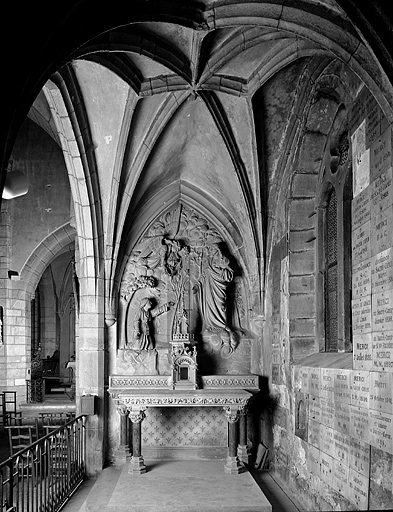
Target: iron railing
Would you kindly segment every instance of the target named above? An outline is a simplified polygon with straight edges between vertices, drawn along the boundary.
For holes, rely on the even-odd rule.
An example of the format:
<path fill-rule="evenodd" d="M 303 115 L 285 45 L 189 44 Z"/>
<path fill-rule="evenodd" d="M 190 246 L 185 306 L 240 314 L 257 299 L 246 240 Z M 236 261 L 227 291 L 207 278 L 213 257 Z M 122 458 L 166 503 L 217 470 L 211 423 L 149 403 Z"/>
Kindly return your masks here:
<path fill-rule="evenodd" d="M 84 480 L 86 473 L 85 463 L 86 459 L 86 449 L 85 416 L 81 416 L 59 427 L 55 427 L 46 435 L 0 464 L 0 512 L 57 512 Z"/>
<path fill-rule="evenodd" d="M 26 380 L 26 394 L 27 392 L 26 400 L 28 403 L 32 403 L 36 402 L 40 403 L 44 402 L 45 396 L 45 380 L 42 378 L 35 378 L 30 380 Z"/>

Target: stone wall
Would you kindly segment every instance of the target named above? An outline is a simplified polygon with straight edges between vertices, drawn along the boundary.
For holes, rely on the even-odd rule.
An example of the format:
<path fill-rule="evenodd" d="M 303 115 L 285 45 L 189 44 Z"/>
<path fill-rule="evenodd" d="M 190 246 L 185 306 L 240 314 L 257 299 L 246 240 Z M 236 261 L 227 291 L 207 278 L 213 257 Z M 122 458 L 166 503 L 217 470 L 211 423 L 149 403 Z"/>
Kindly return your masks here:
<path fill-rule="evenodd" d="M 321 330 L 321 318 L 318 314 L 317 288 L 320 284 L 315 268 L 318 257 L 318 230 L 312 214 L 315 207 L 316 177 L 312 174 L 293 177 L 292 197 L 302 197 L 302 202 L 293 201 L 290 206 L 289 237 L 283 237 L 273 248 L 269 278 L 272 315 L 271 320 L 272 364 L 271 391 L 273 407 L 269 418 L 264 421 L 262 432 L 265 437 L 271 436 L 272 450 L 271 467 L 307 510 L 347 510 L 390 509 L 393 499 L 393 232 L 392 137 L 391 129 L 374 99 L 364 87 L 354 101 L 348 117 L 352 154 L 353 197 L 352 202 L 352 275 L 351 326 L 353 353 L 320 353 L 318 335 Z"/>

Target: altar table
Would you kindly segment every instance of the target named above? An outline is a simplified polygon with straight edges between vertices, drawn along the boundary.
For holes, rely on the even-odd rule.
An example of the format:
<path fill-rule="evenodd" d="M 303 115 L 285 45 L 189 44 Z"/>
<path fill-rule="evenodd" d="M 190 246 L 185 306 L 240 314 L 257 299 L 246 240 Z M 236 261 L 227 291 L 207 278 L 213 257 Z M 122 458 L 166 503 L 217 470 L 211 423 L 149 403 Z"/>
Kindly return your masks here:
<path fill-rule="evenodd" d="M 220 407 L 224 409 L 228 425 L 228 453 L 224 469 L 226 473 L 235 474 L 240 472 L 242 466 L 238 457 L 237 436 L 237 424 L 239 417 L 244 416 L 247 404 L 253 395 L 251 391 L 243 389 L 232 389 L 228 388 L 216 389 L 181 390 L 159 389 L 122 389 L 110 388 L 109 391 L 114 399 L 121 417 L 120 433 L 121 437 L 120 443 L 124 445 L 127 443 L 126 437 L 126 423 L 128 414 L 132 423 L 133 435 L 133 450 L 129 472 L 141 474 L 147 471 L 142 454 L 141 437 L 141 424 L 145 416 L 145 411 L 150 407 Z M 241 443 L 246 444 L 246 432 L 241 432 Z"/>

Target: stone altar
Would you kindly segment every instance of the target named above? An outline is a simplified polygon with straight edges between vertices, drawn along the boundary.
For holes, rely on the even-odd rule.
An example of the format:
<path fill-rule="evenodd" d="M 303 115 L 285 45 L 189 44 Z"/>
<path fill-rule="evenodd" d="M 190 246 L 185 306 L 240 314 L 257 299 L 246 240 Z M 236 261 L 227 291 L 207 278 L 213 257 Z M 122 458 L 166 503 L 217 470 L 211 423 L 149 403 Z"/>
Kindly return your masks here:
<path fill-rule="evenodd" d="M 133 442 L 130 473 L 142 473 L 146 470 L 142 454 L 142 424 L 148 408 L 155 407 L 184 407 L 180 414 L 187 415 L 186 407 L 199 408 L 220 408 L 228 421 L 228 450 L 225 472 L 238 473 L 240 469 L 239 453 L 243 461 L 248 461 L 245 407 L 259 389 L 257 376 L 249 374 L 251 362 L 251 338 L 247 329 L 247 297 L 239 264 L 231 254 L 226 243 L 216 228 L 196 212 L 180 202 L 154 221 L 146 232 L 137 242 L 127 257 L 119 290 L 119 301 L 117 319 L 117 335 L 116 370 L 110 378 L 109 391 L 120 415 L 120 446 L 123 453 L 122 460 L 130 458 L 127 436 L 128 420 L 131 420 Z M 177 438 L 188 433 L 182 427 L 176 437 L 176 431 L 170 432 Z M 201 412 L 197 419 L 203 425 L 205 415 Z M 240 445 L 236 442 L 240 423 Z M 220 444 L 226 430 L 221 429 Z M 155 421 L 150 414 L 149 424 Z"/>
<path fill-rule="evenodd" d="M 257 376 L 252 375 L 244 376 L 208 376 L 203 379 L 207 386 L 203 389 L 192 390 L 188 389 L 168 389 L 171 385 L 171 378 L 144 377 L 140 379 L 136 377 L 130 378 L 118 376 L 111 376 L 109 392 L 117 405 L 121 418 L 121 426 L 120 431 L 124 438 L 119 440 L 121 445 L 126 445 L 127 441 L 124 437 L 126 430 L 127 414 L 132 422 L 133 438 L 133 452 L 129 472 L 140 474 L 146 472 L 142 451 L 141 432 L 141 425 L 146 415 L 147 409 L 151 407 L 207 407 L 212 406 L 222 408 L 225 412 L 225 416 L 228 422 L 228 452 L 224 469 L 226 473 L 233 474 L 239 473 L 242 467 L 238 453 L 247 454 L 246 440 L 245 413 L 247 406 L 253 395 L 259 388 Z M 240 442 L 238 447 L 238 423 L 239 417 L 241 421 Z M 138 385 L 134 387 L 127 387 L 133 382 Z M 152 387 L 145 387 L 147 383 L 152 383 Z"/>

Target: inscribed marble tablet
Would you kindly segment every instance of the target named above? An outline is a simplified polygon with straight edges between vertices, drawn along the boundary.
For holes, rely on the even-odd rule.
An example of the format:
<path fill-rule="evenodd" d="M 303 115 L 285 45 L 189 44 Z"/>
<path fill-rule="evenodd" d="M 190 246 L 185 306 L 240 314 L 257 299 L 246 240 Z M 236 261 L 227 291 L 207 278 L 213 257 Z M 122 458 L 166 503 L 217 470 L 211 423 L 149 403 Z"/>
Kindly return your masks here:
<path fill-rule="evenodd" d="M 320 392 L 320 368 L 310 368 L 309 379 L 309 393 L 315 396 L 319 396 Z"/>
<path fill-rule="evenodd" d="M 319 397 L 310 395 L 309 400 L 309 418 L 319 423 L 321 423 L 321 416 L 320 399 Z"/>
<path fill-rule="evenodd" d="M 332 478 L 333 464 L 333 460 L 332 456 L 321 451 L 320 454 L 321 454 L 320 465 L 320 476 L 322 481 L 326 484 L 330 486 L 332 486 Z"/>
<path fill-rule="evenodd" d="M 372 334 L 373 344 L 373 370 L 393 372 L 393 331 L 387 331 L 385 332 L 375 332 Z"/>
<path fill-rule="evenodd" d="M 361 474 L 366 477 L 368 477 L 370 472 L 370 445 L 364 442 L 355 440 L 356 439 L 351 438 L 350 457 L 349 462 L 349 466 L 357 472 Z"/>
<path fill-rule="evenodd" d="M 358 228 L 352 231 L 352 262 L 353 266 L 357 265 L 363 261 L 370 259 L 371 255 L 371 244 L 370 239 L 371 220 L 366 222 Z"/>
<path fill-rule="evenodd" d="M 385 413 L 393 414 L 393 373 L 381 372 L 370 372 L 370 396 L 369 409 L 377 410 Z"/>
<path fill-rule="evenodd" d="M 351 405 L 350 410 L 350 435 L 354 438 L 361 439 L 365 443 L 369 443 L 369 414 L 367 408 Z"/>
<path fill-rule="evenodd" d="M 353 300 L 363 296 L 371 294 L 371 292 L 372 263 L 370 258 L 360 263 L 353 268 L 352 275 L 352 294 Z"/>
<path fill-rule="evenodd" d="M 350 494 L 349 492 L 349 498 L 352 503 L 356 505 L 357 510 L 368 510 L 369 479 L 350 468 L 348 478 Z"/>
<path fill-rule="evenodd" d="M 334 369 L 328 368 L 321 368 L 320 373 L 321 377 L 320 384 L 320 391 L 319 396 L 327 398 L 333 401 L 334 389 Z"/>
<path fill-rule="evenodd" d="M 352 316 L 353 334 L 357 335 L 371 332 L 372 328 L 372 318 L 371 299 L 371 295 L 369 295 L 352 301 Z"/>
<path fill-rule="evenodd" d="M 370 181 L 374 181 L 377 177 L 391 165 L 391 131 L 390 127 L 384 131 L 384 133 L 370 146 Z"/>
<path fill-rule="evenodd" d="M 373 334 L 369 333 L 364 334 L 353 334 L 353 368 L 356 370 L 371 370 L 373 365 L 373 352 L 372 335 Z"/>
<path fill-rule="evenodd" d="M 325 453 L 333 457 L 335 452 L 334 432 L 333 428 L 327 427 L 321 424 L 320 432 L 319 445 L 320 450 Z"/>
<path fill-rule="evenodd" d="M 374 256 L 379 253 L 393 246 L 393 206 L 390 206 L 383 211 L 379 213 L 374 217 L 371 218 L 371 256 Z"/>
<path fill-rule="evenodd" d="M 333 458 L 332 479 L 332 488 L 341 494 L 348 496 L 349 494 L 349 486 L 348 482 L 349 472 L 349 467 L 345 464 L 338 461 Z"/>
<path fill-rule="evenodd" d="M 370 391 L 369 379 L 370 373 L 366 371 L 352 371 L 351 380 L 351 404 L 357 406 L 368 408 L 369 395 Z"/>
<path fill-rule="evenodd" d="M 372 301 L 372 318 L 373 332 L 380 331 L 389 331 L 393 330 L 393 294 L 389 291 L 374 294 Z"/>
<path fill-rule="evenodd" d="M 387 290 L 393 288 L 393 248 L 389 248 L 377 254 L 371 258 L 371 269 L 372 289 L 372 293 L 376 293 Z"/>
<path fill-rule="evenodd" d="M 370 444 L 375 447 L 387 452 L 391 454 L 393 453 L 393 415 L 386 413 L 378 412 L 380 411 L 369 410 L 370 427 Z"/>
<path fill-rule="evenodd" d="M 366 222 L 370 220 L 371 216 L 371 206 L 370 202 L 371 190 L 371 186 L 369 186 L 366 188 L 355 197 L 353 198 L 351 206 L 352 210 L 352 230 L 357 229 Z"/>
<path fill-rule="evenodd" d="M 346 435 L 350 435 L 350 404 L 345 402 L 335 402 L 334 415 L 334 429 Z"/>
<path fill-rule="evenodd" d="M 371 216 L 374 216 L 393 204 L 393 188 L 392 171 L 392 167 L 390 167 L 385 171 L 372 182 L 369 188 L 371 189 Z"/>
<path fill-rule="evenodd" d="M 346 464 L 349 465 L 350 441 L 350 436 L 343 433 L 335 430 L 334 433 L 334 453 L 333 457 L 337 460 Z"/>
<path fill-rule="evenodd" d="M 335 402 L 350 403 L 350 395 L 351 375 L 351 371 L 342 369 L 334 369 L 333 374 L 334 372 L 334 398 Z"/>

